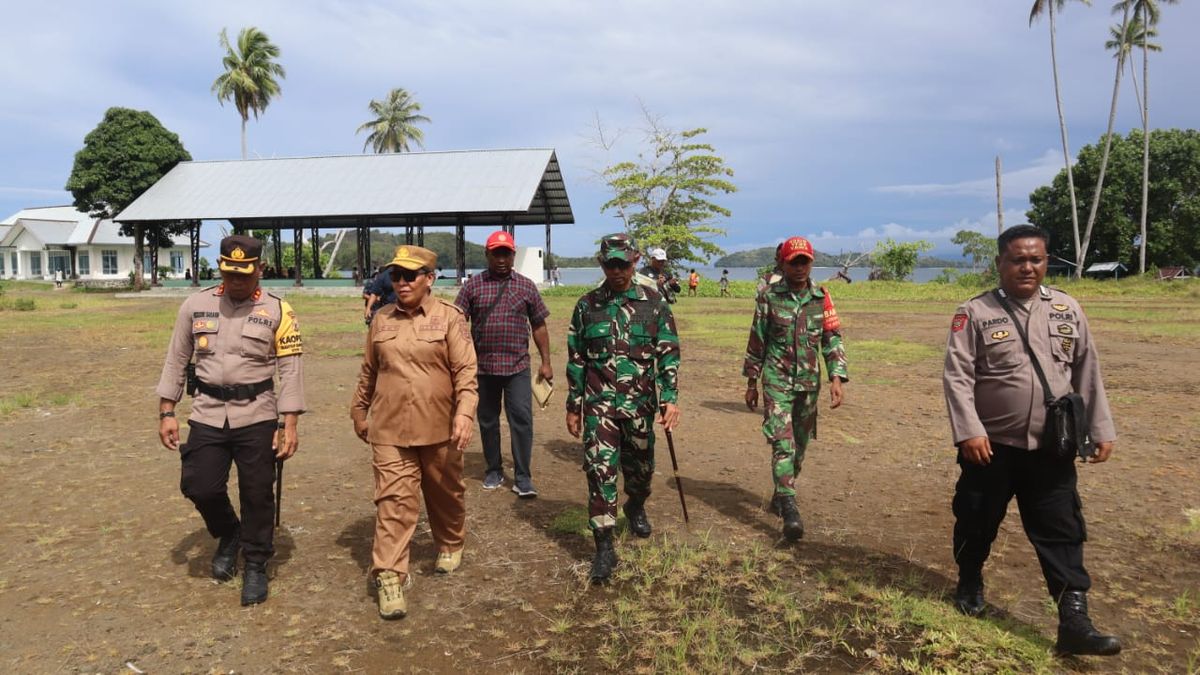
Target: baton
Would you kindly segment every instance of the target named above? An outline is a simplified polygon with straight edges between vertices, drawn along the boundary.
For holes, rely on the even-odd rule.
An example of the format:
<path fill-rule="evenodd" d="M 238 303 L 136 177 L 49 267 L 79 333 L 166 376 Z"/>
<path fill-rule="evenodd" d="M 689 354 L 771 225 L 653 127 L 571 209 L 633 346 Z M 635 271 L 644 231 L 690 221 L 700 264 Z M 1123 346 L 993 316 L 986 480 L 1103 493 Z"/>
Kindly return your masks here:
<path fill-rule="evenodd" d="M 664 432 L 668 443 L 668 447 L 673 469 L 674 478 L 676 483 L 684 518 L 685 524 L 689 522 L 688 513 L 683 489 L 681 479 L 678 473 L 678 466 L 672 432 L 664 426 Z M 665 415 L 665 405 L 663 409 Z"/>
<path fill-rule="evenodd" d="M 283 468 L 284 462 L 280 459 L 276 459 L 275 466 L 275 513 L 274 524 L 277 529 L 280 524 L 282 496 L 283 474 Z"/>

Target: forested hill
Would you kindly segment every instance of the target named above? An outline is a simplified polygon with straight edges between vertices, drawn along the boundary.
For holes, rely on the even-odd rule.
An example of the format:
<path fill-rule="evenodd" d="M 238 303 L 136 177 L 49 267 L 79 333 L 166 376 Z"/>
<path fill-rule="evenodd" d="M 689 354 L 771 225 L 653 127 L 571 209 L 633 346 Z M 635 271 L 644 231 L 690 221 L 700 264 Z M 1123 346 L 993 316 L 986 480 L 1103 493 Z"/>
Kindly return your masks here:
<path fill-rule="evenodd" d="M 713 267 L 721 268 L 726 267 L 762 267 L 773 263 L 775 247 L 764 247 L 730 254 L 715 261 Z M 855 253 L 842 254 L 838 256 L 827 254 L 820 251 L 815 251 L 814 267 L 840 267 L 845 260 L 853 260 L 859 258 L 859 254 Z M 921 256 L 918 260 L 917 267 L 962 267 L 969 266 L 965 260 L 946 259 L 933 257 Z M 869 259 L 864 258 L 857 264 L 861 266 L 869 265 Z"/>
<path fill-rule="evenodd" d="M 372 270 L 392 260 L 396 248 L 406 243 L 404 234 L 370 230 Z M 437 253 L 439 266 L 446 269 L 453 269 L 455 262 L 455 235 L 448 232 L 426 232 L 423 246 Z M 356 247 L 353 233 L 348 233 L 338 251 L 334 267 L 338 269 L 352 269 L 356 264 Z M 487 267 L 483 246 L 469 241 L 465 243 L 467 268 L 480 269 Z M 334 238 L 331 234 L 320 237 L 323 243 Z"/>

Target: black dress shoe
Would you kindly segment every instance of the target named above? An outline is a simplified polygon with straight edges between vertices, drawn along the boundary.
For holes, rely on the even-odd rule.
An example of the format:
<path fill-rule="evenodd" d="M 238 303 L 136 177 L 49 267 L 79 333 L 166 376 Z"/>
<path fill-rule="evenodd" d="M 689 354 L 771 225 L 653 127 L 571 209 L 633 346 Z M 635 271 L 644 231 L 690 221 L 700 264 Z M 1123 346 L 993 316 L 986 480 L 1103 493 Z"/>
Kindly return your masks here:
<path fill-rule="evenodd" d="M 217 549 L 212 559 L 212 577 L 218 580 L 225 581 L 233 579 L 237 572 L 237 558 L 240 547 L 240 527 L 232 533 L 220 538 Z"/>
<path fill-rule="evenodd" d="M 1093 625 L 1088 614 L 1086 591 L 1066 591 L 1059 601 L 1059 621 L 1056 651 L 1059 655 L 1088 655 L 1109 656 L 1118 654 L 1121 650 L 1121 643 L 1117 637 L 1100 633 Z"/>
<path fill-rule="evenodd" d="M 265 564 L 247 562 L 245 566 L 241 596 L 241 606 L 247 606 L 262 603 L 268 598 L 268 581 Z"/>
<path fill-rule="evenodd" d="M 624 505 L 623 509 L 628 521 L 630 531 L 640 538 L 649 538 L 653 531 L 644 507 L 644 500 L 631 500 Z"/>
<path fill-rule="evenodd" d="M 618 561 L 613 545 L 612 527 L 593 531 L 596 547 L 596 552 L 591 566 L 590 579 L 593 584 L 602 584 L 608 581 Z"/>
<path fill-rule="evenodd" d="M 987 607 L 984 598 L 984 590 L 982 582 L 966 582 L 959 580 L 954 596 L 954 605 L 959 612 L 970 617 L 978 617 L 982 615 Z"/>

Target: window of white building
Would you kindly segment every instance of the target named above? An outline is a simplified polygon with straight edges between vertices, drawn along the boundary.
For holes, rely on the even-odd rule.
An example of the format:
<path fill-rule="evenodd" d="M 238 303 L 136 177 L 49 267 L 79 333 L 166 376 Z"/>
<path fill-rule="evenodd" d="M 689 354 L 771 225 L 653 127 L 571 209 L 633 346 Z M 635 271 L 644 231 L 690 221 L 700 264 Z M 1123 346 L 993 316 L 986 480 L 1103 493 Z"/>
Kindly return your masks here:
<path fill-rule="evenodd" d="M 175 273 L 180 274 L 184 271 L 183 253 L 180 251 L 171 251 L 170 254 L 171 268 Z"/>
<path fill-rule="evenodd" d="M 81 275 L 90 275 L 90 259 L 89 252 L 85 251 L 80 251 L 77 256 L 78 268 L 78 273 Z"/>
<path fill-rule="evenodd" d="M 118 273 L 117 252 L 116 250 L 102 250 L 102 270 L 104 275 L 114 275 Z"/>
<path fill-rule="evenodd" d="M 42 260 L 40 252 L 35 252 L 30 254 L 30 274 L 33 276 L 38 276 L 42 275 Z"/>

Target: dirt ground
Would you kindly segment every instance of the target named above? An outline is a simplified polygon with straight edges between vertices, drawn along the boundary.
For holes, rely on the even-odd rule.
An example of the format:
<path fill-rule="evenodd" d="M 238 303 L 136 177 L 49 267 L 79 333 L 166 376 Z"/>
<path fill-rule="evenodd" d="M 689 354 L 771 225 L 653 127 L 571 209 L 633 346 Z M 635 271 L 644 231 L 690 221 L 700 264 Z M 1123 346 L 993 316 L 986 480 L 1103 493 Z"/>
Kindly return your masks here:
<path fill-rule="evenodd" d="M 587 538 L 550 529 L 554 517 L 586 500 L 580 446 L 564 430 L 561 394 L 535 417 L 534 472 L 540 498 L 521 502 L 510 491 L 482 491 L 483 460 L 477 439 L 466 454 L 468 533 L 464 566 L 449 578 L 432 575 L 434 551 L 423 520 L 413 547 L 415 581 L 408 619 L 379 621 L 367 582 L 373 522 L 370 454 L 352 433 L 347 408 L 358 370 L 359 332 L 321 329 L 322 314 L 306 319 L 304 301 L 295 302 L 309 334 L 305 367 L 309 413 L 302 418 L 300 452 L 288 463 L 269 601 L 259 607 L 239 607 L 239 582 L 217 584 L 207 574 L 214 543 L 178 489 L 178 458 L 157 443 L 154 394 L 166 332 L 134 336 L 118 317 L 141 311 L 169 318 L 178 300 L 133 300 L 88 316 L 79 329 L 23 330 L 17 312 L 0 313 L 0 399 L 27 391 L 76 393 L 67 405 L 37 405 L 0 415 L 0 668 L 7 672 L 546 672 L 555 665 L 539 658 L 555 615 L 577 595 L 595 592 L 584 581 L 592 546 Z M 1089 534 L 1085 560 L 1094 580 L 1092 615 L 1100 627 L 1123 637 L 1127 649 L 1118 658 L 1063 661 L 1063 670 L 1183 672 L 1199 651 L 1200 539 L 1194 529 L 1200 498 L 1197 445 L 1200 344 L 1196 338 L 1159 338 L 1117 319 L 1093 321 L 1121 439 L 1111 463 L 1080 468 L 1080 487 Z M 941 351 L 953 308 L 897 303 L 882 314 L 878 305 L 842 308 L 853 373 L 842 410 L 821 410 L 819 439 L 811 446 L 800 481 L 804 558 L 912 567 L 931 578 L 931 594 L 953 589 L 950 498 L 957 474 L 941 392 L 939 355 L 904 363 L 855 360 L 855 342 L 904 340 Z M 675 435 L 692 524 L 683 524 L 664 442 L 650 510 L 656 537 L 683 538 L 707 531 L 736 544 L 779 543 L 779 520 L 762 510 L 770 494 L 769 453 L 759 431 L 760 418 L 742 404 L 741 350 L 688 342 L 700 314 L 681 312 L 683 425 Z M 1055 620 L 1035 558 L 1013 505 L 985 571 L 990 603 L 1053 639 Z M 558 304 L 550 323 L 557 370 L 562 378 L 566 313 Z M 749 300 L 721 303 L 721 312 L 751 313 Z"/>

